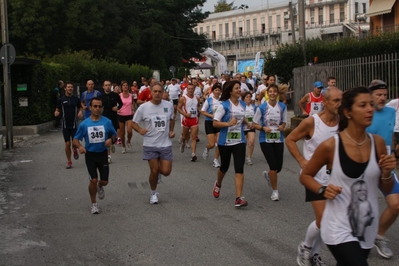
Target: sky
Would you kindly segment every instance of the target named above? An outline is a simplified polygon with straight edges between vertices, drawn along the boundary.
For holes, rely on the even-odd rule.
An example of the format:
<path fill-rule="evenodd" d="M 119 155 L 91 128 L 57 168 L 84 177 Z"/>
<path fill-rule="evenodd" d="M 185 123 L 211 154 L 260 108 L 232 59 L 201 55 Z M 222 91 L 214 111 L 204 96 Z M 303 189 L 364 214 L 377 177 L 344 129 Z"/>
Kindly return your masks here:
<path fill-rule="evenodd" d="M 248 5 L 248 7 L 259 7 L 263 6 L 266 7 L 267 5 L 267 0 L 235 0 L 234 2 L 234 6 L 239 6 L 242 4 Z M 213 12 L 214 10 L 214 5 L 216 5 L 218 1 L 219 0 L 207 0 L 202 9 L 205 11 L 208 11 Z M 274 4 L 280 2 L 289 2 L 289 0 L 269 0 L 269 5 Z M 228 0 L 225 2 L 229 3 L 233 2 L 233 0 Z M 294 1 L 292 2 L 296 2 L 298 1 Z"/>

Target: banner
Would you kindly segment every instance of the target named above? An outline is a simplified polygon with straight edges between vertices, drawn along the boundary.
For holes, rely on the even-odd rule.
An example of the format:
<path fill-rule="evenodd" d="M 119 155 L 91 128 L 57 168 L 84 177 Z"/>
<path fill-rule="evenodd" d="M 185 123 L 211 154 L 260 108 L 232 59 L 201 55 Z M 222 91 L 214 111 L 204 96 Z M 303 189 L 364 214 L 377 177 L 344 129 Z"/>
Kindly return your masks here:
<path fill-rule="evenodd" d="M 264 61 L 264 59 L 259 59 L 259 62 L 257 71 L 254 71 L 257 69 L 255 68 L 256 64 L 255 59 L 251 59 L 249 60 L 239 60 L 238 63 L 238 72 L 241 73 L 246 73 L 250 71 L 251 71 L 256 75 L 261 75 L 262 73 Z"/>
<path fill-rule="evenodd" d="M 223 73 L 227 72 L 227 62 L 224 56 L 216 51 L 210 48 L 208 48 L 201 54 L 208 57 L 213 61 L 217 63 L 219 75 Z"/>

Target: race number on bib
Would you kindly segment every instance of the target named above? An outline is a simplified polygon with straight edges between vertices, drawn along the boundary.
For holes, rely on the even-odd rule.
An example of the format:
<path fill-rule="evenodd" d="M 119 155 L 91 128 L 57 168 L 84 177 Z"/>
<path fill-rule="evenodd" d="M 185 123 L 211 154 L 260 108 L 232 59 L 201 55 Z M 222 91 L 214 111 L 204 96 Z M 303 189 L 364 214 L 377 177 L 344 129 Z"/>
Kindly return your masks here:
<path fill-rule="evenodd" d="M 154 124 L 154 128 L 158 131 L 165 131 L 166 127 L 166 116 L 155 116 L 151 118 L 153 119 L 152 120 Z"/>
<path fill-rule="evenodd" d="M 247 121 L 251 123 L 253 122 L 253 116 L 250 116 L 246 117 Z"/>
<path fill-rule="evenodd" d="M 93 127 L 88 127 L 89 142 L 92 143 L 100 143 L 105 141 L 105 131 L 104 126 L 91 126 Z"/>
<path fill-rule="evenodd" d="M 280 131 L 276 130 L 272 130 L 271 132 L 267 132 L 266 135 L 266 142 L 275 142 L 280 140 Z"/>
<path fill-rule="evenodd" d="M 230 142 L 240 142 L 241 140 L 241 127 L 232 127 L 234 128 L 229 128 L 227 135 L 227 141 Z"/>
<path fill-rule="evenodd" d="M 191 114 L 191 118 L 193 118 L 197 117 L 197 109 L 195 108 L 190 108 L 189 113 Z"/>

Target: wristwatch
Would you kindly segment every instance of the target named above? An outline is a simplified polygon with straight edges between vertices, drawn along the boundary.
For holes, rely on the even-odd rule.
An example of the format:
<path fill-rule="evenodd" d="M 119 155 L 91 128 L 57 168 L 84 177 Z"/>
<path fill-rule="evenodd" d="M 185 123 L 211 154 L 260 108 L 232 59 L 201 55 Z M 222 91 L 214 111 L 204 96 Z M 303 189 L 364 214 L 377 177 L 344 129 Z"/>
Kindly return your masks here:
<path fill-rule="evenodd" d="M 324 196 L 324 194 L 326 190 L 327 186 L 323 186 L 319 188 L 318 193 L 320 196 Z"/>

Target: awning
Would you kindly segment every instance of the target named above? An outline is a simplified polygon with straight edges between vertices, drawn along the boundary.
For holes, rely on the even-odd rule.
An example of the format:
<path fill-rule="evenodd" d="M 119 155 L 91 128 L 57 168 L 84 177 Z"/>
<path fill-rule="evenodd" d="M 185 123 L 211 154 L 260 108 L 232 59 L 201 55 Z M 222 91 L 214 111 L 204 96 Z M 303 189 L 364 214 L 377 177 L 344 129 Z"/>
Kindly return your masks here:
<path fill-rule="evenodd" d="M 381 15 L 386 13 L 390 13 L 394 4 L 396 0 L 373 0 L 370 7 L 366 14 L 370 17 L 373 16 Z"/>

